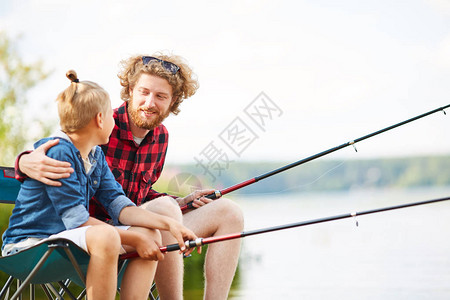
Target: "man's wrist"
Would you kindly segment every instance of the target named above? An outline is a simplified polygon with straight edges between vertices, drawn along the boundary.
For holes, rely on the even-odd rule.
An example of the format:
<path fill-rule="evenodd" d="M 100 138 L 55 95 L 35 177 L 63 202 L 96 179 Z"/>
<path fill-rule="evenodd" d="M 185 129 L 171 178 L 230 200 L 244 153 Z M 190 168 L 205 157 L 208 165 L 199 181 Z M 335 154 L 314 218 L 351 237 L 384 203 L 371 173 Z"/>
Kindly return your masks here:
<path fill-rule="evenodd" d="M 185 198 L 184 198 L 179 197 L 175 199 L 179 205 L 180 207 L 186 205 L 186 203 Z"/>
<path fill-rule="evenodd" d="M 33 151 L 28 150 L 20 153 L 17 157 L 15 161 L 15 178 L 20 181 L 22 181 L 28 176 L 22 172 L 19 167 L 19 162 L 21 158 L 24 154 L 29 154 Z"/>

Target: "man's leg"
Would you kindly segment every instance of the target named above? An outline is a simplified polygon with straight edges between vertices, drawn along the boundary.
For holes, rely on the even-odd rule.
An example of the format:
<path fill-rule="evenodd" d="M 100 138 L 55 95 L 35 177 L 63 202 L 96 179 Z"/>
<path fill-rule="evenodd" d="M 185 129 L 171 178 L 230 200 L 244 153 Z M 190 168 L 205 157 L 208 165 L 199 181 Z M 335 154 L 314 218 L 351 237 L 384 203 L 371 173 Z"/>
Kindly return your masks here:
<path fill-rule="evenodd" d="M 164 260 L 159 261 L 155 277 L 155 281 L 160 299 L 183 299 L 183 257 L 177 251 L 165 253 Z M 167 197 L 161 197 L 145 203 L 140 207 L 151 211 L 174 219 L 182 223 L 182 214 L 179 206 L 173 198 L 165 196 Z M 174 237 L 167 231 L 161 231 L 162 244 L 165 245 L 177 243 Z"/>
<path fill-rule="evenodd" d="M 214 201 L 198 209 L 193 210 L 183 215 L 183 222 L 186 227 L 190 229 L 199 237 L 205 237 L 216 236 L 243 231 L 244 224 L 242 211 L 234 202 L 228 199 L 223 198 Z M 219 299 L 227 299 L 228 295 L 238 262 L 240 250 L 241 239 L 227 241 L 218 243 L 210 244 L 206 253 L 205 266 L 205 291 L 204 298 L 216 300 Z"/>

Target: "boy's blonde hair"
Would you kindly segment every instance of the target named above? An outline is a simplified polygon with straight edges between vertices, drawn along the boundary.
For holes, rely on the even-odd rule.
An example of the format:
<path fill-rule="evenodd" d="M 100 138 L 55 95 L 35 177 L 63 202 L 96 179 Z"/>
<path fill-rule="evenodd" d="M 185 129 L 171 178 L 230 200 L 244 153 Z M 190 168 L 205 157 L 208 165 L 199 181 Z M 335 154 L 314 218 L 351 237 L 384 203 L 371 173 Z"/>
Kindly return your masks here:
<path fill-rule="evenodd" d="M 76 72 L 70 69 L 66 74 L 66 76 L 71 82 L 70 86 L 58 95 L 57 100 L 59 117 L 61 129 L 66 133 L 72 133 L 75 131 L 85 127 L 97 114 L 101 112 L 105 114 L 110 106 L 110 101 L 108 93 L 96 83 L 89 81 L 79 81 Z"/>
<path fill-rule="evenodd" d="M 143 63 L 143 56 L 141 55 L 134 56 L 128 59 L 121 61 L 121 69 L 118 74 L 119 79 L 122 86 L 121 95 L 122 100 L 126 101 L 130 100 L 130 90 L 132 90 L 140 77 L 143 73 L 157 76 L 166 79 L 172 88 L 173 94 L 173 102 L 169 111 L 176 115 L 180 112 L 179 106 L 183 100 L 193 96 L 197 90 L 199 86 L 196 76 L 187 64 L 182 57 L 174 55 L 165 55 L 161 53 L 156 53 L 152 57 L 174 64 L 180 68 L 175 74 L 172 73 L 163 66 L 161 62 L 156 61 L 146 64 Z"/>

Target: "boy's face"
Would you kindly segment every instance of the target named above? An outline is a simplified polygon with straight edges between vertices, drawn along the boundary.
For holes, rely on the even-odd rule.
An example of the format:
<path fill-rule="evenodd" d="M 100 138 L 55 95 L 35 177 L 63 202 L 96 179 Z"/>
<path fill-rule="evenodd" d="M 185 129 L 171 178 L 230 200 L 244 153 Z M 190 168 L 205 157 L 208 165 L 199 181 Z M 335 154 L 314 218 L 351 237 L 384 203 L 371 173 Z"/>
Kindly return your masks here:
<path fill-rule="evenodd" d="M 171 86 L 166 79 L 156 76 L 144 73 L 140 77 L 136 84 L 130 91 L 130 99 L 128 105 L 128 111 L 131 122 L 140 129 L 151 130 L 161 124 L 165 118 L 169 115 L 173 92 Z"/>
<path fill-rule="evenodd" d="M 104 117 L 104 128 L 102 136 L 102 138 L 104 141 L 103 145 L 104 144 L 106 144 L 109 142 L 109 138 L 114 127 L 115 121 L 114 123 L 113 110 L 110 103 L 109 106 L 109 107 Z"/>

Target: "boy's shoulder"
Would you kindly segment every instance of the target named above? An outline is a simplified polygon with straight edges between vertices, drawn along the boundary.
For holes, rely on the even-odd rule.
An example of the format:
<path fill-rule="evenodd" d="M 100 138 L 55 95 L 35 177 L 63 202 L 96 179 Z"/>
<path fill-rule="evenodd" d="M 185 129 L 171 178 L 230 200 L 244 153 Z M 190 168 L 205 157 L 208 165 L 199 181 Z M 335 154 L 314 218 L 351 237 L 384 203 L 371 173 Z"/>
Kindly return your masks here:
<path fill-rule="evenodd" d="M 70 141 L 62 137 L 58 136 L 51 136 L 49 137 L 43 138 L 34 143 L 34 147 L 36 148 L 47 142 L 51 140 L 59 139 L 60 140 L 59 143 L 51 148 L 49 149 L 51 149 L 63 146 L 64 147 L 71 147 L 69 146 L 74 144 Z"/>
<path fill-rule="evenodd" d="M 76 153 L 77 149 L 76 148 L 73 144 L 72 142 L 60 137 L 54 136 L 52 137 L 48 137 L 41 139 L 34 144 L 35 149 L 45 143 L 51 140 L 59 139 L 59 143 L 52 147 L 46 152 L 47 156 L 55 158 L 61 156 L 61 154 L 72 154 Z"/>

